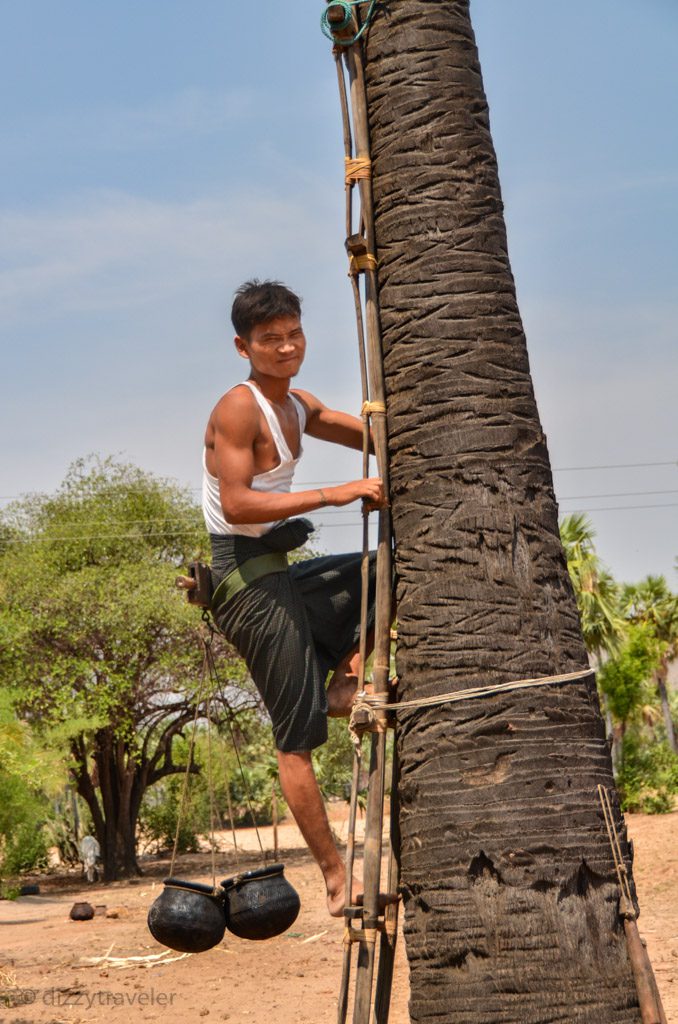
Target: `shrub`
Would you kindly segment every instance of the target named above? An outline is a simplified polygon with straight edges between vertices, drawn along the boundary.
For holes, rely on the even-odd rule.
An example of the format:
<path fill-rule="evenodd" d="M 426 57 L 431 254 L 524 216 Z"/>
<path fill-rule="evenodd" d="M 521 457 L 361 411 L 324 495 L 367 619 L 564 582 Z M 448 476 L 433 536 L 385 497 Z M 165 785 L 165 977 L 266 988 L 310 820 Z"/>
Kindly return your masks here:
<path fill-rule="evenodd" d="M 652 814 L 669 812 L 673 809 L 675 796 L 678 791 L 678 757 L 670 748 L 666 742 L 650 744 L 636 731 L 627 733 L 624 739 L 622 751 L 622 760 L 617 781 L 623 810 Z"/>
<path fill-rule="evenodd" d="M 3 874 L 10 877 L 14 877 L 27 872 L 46 867 L 48 860 L 48 849 L 47 838 L 43 828 L 30 821 L 26 821 L 16 826 L 10 835 L 6 836 L 2 856 L 2 866 Z"/>
<path fill-rule="evenodd" d="M 353 742 L 344 719 L 328 718 L 328 742 L 313 753 L 313 761 L 320 788 L 325 798 L 337 797 L 346 798 L 350 794 L 353 766 Z"/>
<path fill-rule="evenodd" d="M 181 787 L 181 780 L 175 777 L 167 781 L 163 787 L 158 786 L 149 792 L 148 797 L 144 802 L 139 818 L 139 829 L 144 840 L 157 852 L 173 848 L 177 832 Z M 180 826 L 177 843 L 178 852 L 197 852 L 198 844 L 194 805 L 189 804 Z"/>

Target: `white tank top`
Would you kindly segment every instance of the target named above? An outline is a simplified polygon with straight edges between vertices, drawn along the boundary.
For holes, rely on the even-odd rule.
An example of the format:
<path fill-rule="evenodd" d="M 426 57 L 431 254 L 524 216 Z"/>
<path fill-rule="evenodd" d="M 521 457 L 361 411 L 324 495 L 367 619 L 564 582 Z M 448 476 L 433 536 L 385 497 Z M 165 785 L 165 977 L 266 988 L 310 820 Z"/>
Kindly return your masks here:
<path fill-rule="evenodd" d="M 306 424 L 306 416 L 304 406 L 294 395 L 290 393 L 299 420 L 300 438 L 299 454 L 295 460 L 292 455 L 284 436 L 279 420 L 272 406 L 250 380 L 242 383 L 249 388 L 264 415 L 274 441 L 280 462 L 274 469 L 254 476 L 251 485 L 252 490 L 263 492 L 289 493 L 297 464 L 302 454 L 301 440 Z M 209 533 L 220 535 L 240 535 L 254 537 L 260 537 L 272 529 L 281 521 L 252 524 L 229 524 L 225 518 L 220 499 L 218 479 L 208 472 L 206 462 L 206 450 L 203 449 L 203 460 L 202 508 L 206 525 Z"/>

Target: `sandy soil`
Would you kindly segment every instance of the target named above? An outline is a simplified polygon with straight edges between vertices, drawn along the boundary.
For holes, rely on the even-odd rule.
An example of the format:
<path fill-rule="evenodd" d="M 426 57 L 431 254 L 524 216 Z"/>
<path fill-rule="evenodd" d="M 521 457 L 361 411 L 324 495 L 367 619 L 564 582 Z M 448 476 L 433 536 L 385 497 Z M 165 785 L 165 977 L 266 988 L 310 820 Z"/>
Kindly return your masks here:
<path fill-rule="evenodd" d="M 342 950 L 343 925 L 326 914 L 319 872 L 306 853 L 293 826 L 285 825 L 280 831 L 287 876 L 301 895 L 302 911 L 289 933 L 263 943 L 245 942 L 229 934 L 217 948 L 195 957 L 164 952 L 146 929 L 146 911 L 159 892 L 168 869 L 167 861 L 149 861 L 145 878 L 134 883 L 86 886 L 77 877 L 40 879 L 41 895 L 0 903 L 0 1024 L 119 1022 L 161 1021 L 165 1024 L 178 1024 L 204 1017 L 236 1024 L 329 1024 L 335 1020 Z M 669 1023 L 678 1023 L 678 812 L 664 817 L 627 816 L 636 851 L 636 877 L 642 912 L 640 926 L 654 964 Z M 402 940 L 399 944 L 390 1024 L 409 1024 L 407 970 Z M 211 881 L 209 857 L 197 855 L 182 858 L 174 873 L 197 880 Z M 108 912 L 83 923 L 70 922 L 67 915 L 76 898 L 106 906 Z M 249 830 L 239 831 L 239 842 L 244 852 L 243 869 L 257 866 L 256 840 Z M 238 870 L 232 853 L 220 856 L 218 879 Z M 263 830 L 265 843 L 271 845 L 270 830 Z"/>

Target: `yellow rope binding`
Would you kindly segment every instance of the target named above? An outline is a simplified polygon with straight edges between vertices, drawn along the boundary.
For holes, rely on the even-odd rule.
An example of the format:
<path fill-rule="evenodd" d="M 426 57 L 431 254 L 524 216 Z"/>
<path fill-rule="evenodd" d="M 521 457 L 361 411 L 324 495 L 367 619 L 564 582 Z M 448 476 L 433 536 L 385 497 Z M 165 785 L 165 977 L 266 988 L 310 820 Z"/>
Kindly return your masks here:
<path fill-rule="evenodd" d="M 371 179 L 371 161 L 369 157 L 357 157 L 355 158 L 345 157 L 345 180 L 347 185 L 352 185 L 356 183 L 360 180 Z"/>
<path fill-rule="evenodd" d="M 353 276 L 363 271 L 376 271 L 378 266 L 378 262 L 375 256 L 369 253 L 357 256 L 351 254 L 349 258 L 349 276 Z"/>
<path fill-rule="evenodd" d="M 349 926 L 345 928 L 344 935 L 344 943 L 349 945 L 356 942 L 362 942 L 373 946 L 376 942 L 378 928 L 368 928 L 356 929 Z"/>
<path fill-rule="evenodd" d="M 363 403 L 361 410 L 361 416 L 363 419 L 367 419 L 371 416 L 385 416 L 386 412 L 385 403 L 377 401 L 373 402 L 367 401 Z"/>

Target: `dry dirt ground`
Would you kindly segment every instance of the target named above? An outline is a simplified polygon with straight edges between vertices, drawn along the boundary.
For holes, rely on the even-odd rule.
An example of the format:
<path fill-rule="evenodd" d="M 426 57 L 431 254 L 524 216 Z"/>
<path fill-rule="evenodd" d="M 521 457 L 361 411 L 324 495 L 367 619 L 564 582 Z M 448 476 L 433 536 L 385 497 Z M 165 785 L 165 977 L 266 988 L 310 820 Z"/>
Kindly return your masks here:
<path fill-rule="evenodd" d="M 331 1024 L 335 1019 L 342 950 L 343 922 L 330 919 L 325 910 L 319 872 L 301 846 L 294 827 L 283 826 L 280 833 L 287 876 L 301 895 L 302 910 L 289 933 L 266 942 L 245 942 L 227 934 L 220 946 L 197 956 L 180 956 L 162 949 L 145 928 L 148 907 L 159 893 L 168 868 L 167 861 L 149 860 L 142 881 L 86 886 L 77 878 L 40 878 L 41 895 L 0 903 L 0 1024 L 107 1022 L 133 1024 L 143 1021 L 183 1024 L 203 1019 L 241 1024 Z M 678 1024 L 678 812 L 661 817 L 627 816 L 636 851 L 636 877 L 642 912 L 639 924 L 655 968 L 669 1023 Z M 402 941 L 399 944 L 390 1024 L 407 1024 L 407 970 Z M 208 856 L 184 856 L 174 872 L 196 880 L 211 881 Z M 89 922 L 71 923 L 67 914 L 76 898 L 107 906 L 109 916 L 99 915 Z M 238 833 L 245 860 L 240 869 L 258 866 L 255 838 L 246 829 Z M 218 879 L 234 873 L 236 868 L 232 853 L 220 856 Z M 263 830 L 269 845 L 271 830 Z"/>

